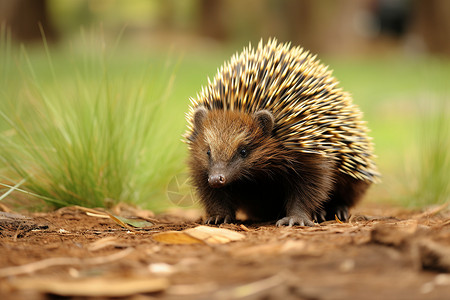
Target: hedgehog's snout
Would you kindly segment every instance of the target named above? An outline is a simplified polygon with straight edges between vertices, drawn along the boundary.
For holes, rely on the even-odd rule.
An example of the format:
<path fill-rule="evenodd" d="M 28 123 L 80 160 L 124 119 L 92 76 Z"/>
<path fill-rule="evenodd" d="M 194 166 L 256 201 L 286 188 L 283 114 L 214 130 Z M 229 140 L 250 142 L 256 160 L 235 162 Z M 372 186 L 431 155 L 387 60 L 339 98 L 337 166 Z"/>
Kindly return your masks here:
<path fill-rule="evenodd" d="M 224 174 L 220 174 L 220 173 L 218 174 L 214 174 L 209 176 L 208 178 L 208 182 L 210 186 L 214 188 L 218 188 L 223 187 L 226 183 L 226 178 Z"/>

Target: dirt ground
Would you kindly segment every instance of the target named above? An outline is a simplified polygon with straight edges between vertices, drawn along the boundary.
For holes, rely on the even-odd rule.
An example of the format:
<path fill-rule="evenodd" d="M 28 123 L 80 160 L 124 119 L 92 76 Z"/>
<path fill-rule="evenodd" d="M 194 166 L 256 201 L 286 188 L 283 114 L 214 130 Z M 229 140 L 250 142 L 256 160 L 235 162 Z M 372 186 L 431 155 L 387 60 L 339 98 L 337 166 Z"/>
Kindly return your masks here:
<path fill-rule="evenodd" d="M 271 224 L 249 224 L 223 225 L 219 227 L 243 234 L 241 240 L 218 243 L 208 240 L 185 241 L 177 239 L 157 240 L 156 236 L 200 226 L 199 211 L 175 212 L 154 216 L 149 212 L 120 208 L 112 214 L 150 222 L 132 227 L 106 215 L 75 207 L 65 208 L 51 213 L 17 214 L 10 212 L 0 212 L 0 299 L 225 299 L 450 299 L 450 210 L 444 206 L 432 208 L 424 212 L 412 212 L 385 206 L 365 206 L 356 209 L 348 223 L 333 221 L 310 227 L 277 228 Z"/>

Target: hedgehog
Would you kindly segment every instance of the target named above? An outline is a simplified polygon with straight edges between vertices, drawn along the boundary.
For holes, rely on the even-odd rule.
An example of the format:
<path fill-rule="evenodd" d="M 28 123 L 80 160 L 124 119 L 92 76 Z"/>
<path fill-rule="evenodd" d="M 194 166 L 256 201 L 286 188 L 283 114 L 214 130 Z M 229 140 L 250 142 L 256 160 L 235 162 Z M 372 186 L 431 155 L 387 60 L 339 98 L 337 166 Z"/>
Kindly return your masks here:
<path fill-rule="evenodd" d="M 250 45 L 234 56 L 220 68 L 212 81 L 208 77 L 208 84 L 192 101 L 186 116 L 188 128 L 183 137 L 189 148 L 188 165 L 192 183 L 207 214 L 206 224 L 236 223 L 236 212 L 241 211 L 250 219 L 256 221 L 276 221 L 276 226 L 312 226 L 317 222 L 338 219 L 345 221 L 349 218 L 349 209 L 361 199 L 370 185 L 378 181 L 379 175 L 374 161 L 373 144 L 360 110 L 352 101 L 351 95 L 340 88 L 331 71 L 309 52 L 300 47 L 291 47 L 290 43 L 278 43 L 276 39 L 270 39 L 265 45 L 261 39 L 256 49 Z"/>

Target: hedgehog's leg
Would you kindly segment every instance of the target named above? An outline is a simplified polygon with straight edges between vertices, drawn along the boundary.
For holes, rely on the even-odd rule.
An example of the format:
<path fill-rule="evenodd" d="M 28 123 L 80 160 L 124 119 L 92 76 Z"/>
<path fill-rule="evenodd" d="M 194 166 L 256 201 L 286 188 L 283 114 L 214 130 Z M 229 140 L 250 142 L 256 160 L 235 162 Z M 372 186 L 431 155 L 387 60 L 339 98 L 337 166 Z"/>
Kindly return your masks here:
<path fill-rule="evenodd" d="M 305 208 L 299 205 L 299 201 L 293 199 L 288 201 L 286 209 L 287 213 L 287 216 L 281 219 L 276 222 L 276 226 L 280 227 L 285 225 L 290 227 L 294 225 L 307 226 L 315 226 L 311 219 L 310 215 Z"/>
<path fill-rule="evenodd" d="M 297 224 L 303 226 L 313 226 L 314 224 L 311 218 L 314 212 L 321 208 L 324 202 L 328 200 L 329 195 L 334 186 L 333 177 L 335 161 L 319 155 L 309 155 L 303 154 L 298 167 L 298 171 L 291 175 L 289 182 L 290 188 L 287 194 L 286 205 L 286 216 L 275 223 L 278 226 L 286 225 L 291 226 Z"/>
<path fill-rule="evenodd" d="M 347 221 L 349 216 L 349 208 L 357 204 L 364 195 L 370 185 L 370 183 L 356 179 L 348 175 L 343 173 L 338 173 L 337 179 L 334 190 L 330 198 L 330 200 L 326 202 L 323 208 L 321 221 L 329 220 L 333 220 L 337 217 L 340 221 Z M 323 219 L 323 214 L 325 215 Z"/>
<path fill-rule="evenodd" d="M 236 218 L 235 215 L 236 215 L 236 211 L 235 210 L 225 206 L 219 205 L 216 204 L 218 203 L 214 203 L 214 205 L 206 207 L 207 217 L 205 224 L 215 224 L 230 223 L 234 223 Z"/>
<path fill-rule="evenodd" d="M 204 223 L 210 225 L 231 224 L 235 222 L 235 218 L 231 217 L 231 215 L 225 215 L 217 214 L 208 217 Z"/>
<path fill-rule="evenodd" d="M 236 207 L 232 203 L 227 197 L 226 193 L 221 193 L 215 192 L 201 195 L 201 199 L 206 211 L 207 215 L 206 224 L 215 224 L 230 223 L 234 223 L 236 218 Z"/>

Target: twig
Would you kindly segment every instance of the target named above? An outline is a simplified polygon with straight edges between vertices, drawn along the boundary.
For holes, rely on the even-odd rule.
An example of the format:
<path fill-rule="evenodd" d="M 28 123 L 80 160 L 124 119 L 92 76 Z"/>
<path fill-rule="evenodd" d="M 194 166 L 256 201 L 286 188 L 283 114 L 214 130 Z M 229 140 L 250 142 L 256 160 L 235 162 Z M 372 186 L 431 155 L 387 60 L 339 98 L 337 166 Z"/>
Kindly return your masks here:
<path fill-rule="evenodd" d="M 446 209 L 449 204 L 448 203 L 444 203 L 444 204 L 432 208 L 420 214 L 413 216 L 413 219 L 418 219 L 430 217 L 437 214 L 442 211 Z"/>
<path fill-rule="evenodd" d="M 96 217 L 105 218 L 103 217 L 109 218 L 115 222 L 119 225 L 131 231 L 136 231 L 133 227 L 127 224 L 120 220 L 116 217 L 110 213 L 105 211 L 101 211 L 94 209 L 84 207 L 80 206 L 75 206 L 75 208 L 79 209 L 85 212 L 86 212 L 86 214 L 90 213 L 92 215 Z"/>
<path fill-rule="evenodd" d="M 36 271 L 55 266 L 72 265 L 92 265 L 103 264 L 107 263 L 124 258 L 132 252 L 134 251 L 134 248 L 128 248 L 122 251 L 106 256 L 98 257 L 82 259 L 81 258 L 67 257 L 50 258 L 20 266 L 8 267 L 0 269 L 0 278 L 3 277 L 19 275 L 28 273 L 32 273 Z"/>

